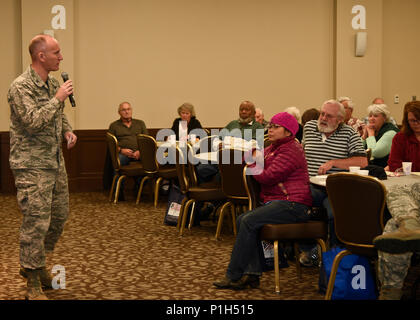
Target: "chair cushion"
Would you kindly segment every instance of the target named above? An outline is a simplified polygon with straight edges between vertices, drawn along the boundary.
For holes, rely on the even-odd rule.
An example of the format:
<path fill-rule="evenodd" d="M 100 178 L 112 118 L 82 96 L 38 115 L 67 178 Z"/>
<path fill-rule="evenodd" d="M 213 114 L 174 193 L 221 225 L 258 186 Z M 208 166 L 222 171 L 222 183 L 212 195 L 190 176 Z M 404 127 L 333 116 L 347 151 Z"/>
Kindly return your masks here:
<path fill-rule="evenodd" d="M 131 162 L 127 165 L 121 166 L 119 172 L 121 175 L 134 176 L 144 175 L 144 170 L 140 162 Z"/>
<path fill-rule="evenodd" d="M 177 173 L 176 168 L 174 165 L 170 165 L 166 166 L 163 166 L 159 167 L 158 175 L 163 178 L 166 179 L 170 179 L 175 178 L 177 177 Z"/>
<path fill-rule="evenodd" d="M 320 221 L 310 221 L 306 222 L 299 223 L 279 224 L 267 224 L 262 227 L 260 233 L 260 239 L 275 241 L 273 240 L 287 240 L 310 239 L 315 239 L 319 238 L 326 239 L 327 235 L 327 223 Z"/>
<path fill-rule="evenodd" d="M 220 188 L 215 188 L 195 187 L 191 187 L 188 192 L 188 196 L 190 199 L 194 199 L 198 201 L 221 200 L 226 198 L 224 194 Z"/>

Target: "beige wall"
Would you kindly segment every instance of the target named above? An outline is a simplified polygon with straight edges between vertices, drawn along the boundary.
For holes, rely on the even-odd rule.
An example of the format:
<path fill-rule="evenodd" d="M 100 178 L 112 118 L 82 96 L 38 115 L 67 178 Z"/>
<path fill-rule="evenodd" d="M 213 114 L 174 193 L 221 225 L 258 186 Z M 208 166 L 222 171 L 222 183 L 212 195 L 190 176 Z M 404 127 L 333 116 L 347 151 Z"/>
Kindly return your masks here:
<path fill-rule="evenodd" d="M 73 0 L 62 0 L 58 2 L 55 0 L 21 0 L 22 42 L 22 70 L 25 70 L 31 62 L 28 52 L 28 45 L 31 39 L 36 35 L 42 33 L 47 30 L 52 30 L 54 31 L 54 36 L 59 42 L 64 58 L 60 65 L 60 70 L 51 74 L 61 81 L 61 72 L 64 71 L 70 75 L 74 75 L 74 34 L 73 11 Z M 64 5 L 66 12 L 66 30 L 54 30 L 52 29 L 51 20 L 56 14 L 51 13 L 51 9 L 57 4 Z M 65 112 L 73 128 L 78 130 L 78 126 L 75 120 L 76 110 L 71 107 L 70 103 L 66 100 L 66 105 Z M 77 86 L 75 82 L 75 89 L 77 92 Z M 36 20 L 34 18 L 35 14 L 36 12 Z"/>
<path fill-rule="evenodd" d="M 105 129 L 117 116 L 117 104 L 123 100 L 131 101 L 134 108 L 134 116 L 145 120 L 148 127 L 169 127 L 176 116 L 176 108 L 185 101 L 191 101 L 196 107 L 197 116 L 204 126 L 222 126 L 237 116 L 239 103 L 246 98 L 253 101 L 264 110 L 267 118 L 289 106 L 296 105 L 301 111 L 311 107 L 317 107 L 325 100 L 341 95 L 350 95 L 356 103 L 355 115 L 362 117 L 373 96 L 384 96 L 391 108 L 392 114 L 400 122 L 402 104 L 413 95 L 420 96 L 415 76 L 420 67 L 420 63 L 416 55 L 420 45 L 416 41 L 420 24 L 414 15 L 420 10 L 420 1 L 416 0 L 316 0 L 227 0 L 124 0 L 115 2 L 110 0 L 67 0 L 59 2 L 67 7 L 67 29 L 55 33 L 61 44 L 64 57 L 61 70 L 69 73 L 75 84 L 77 108 L 73 109 L 67 104 L 66 111 L 75 129 Z M 0 5 L 0 21 L 7 45 L 0 53 L 1 72 L 0 77 L 0 131 L 8 131 L 8 110 L 6 95 L 9 84 L 28 64 L 27 44 L 30 38 L 45 29 L 51 29 L 51 7 L 58 2 L 50 0 L 1 0 Z M 354 31 L 351 27 L 351 7 L 356 4 L 366 5 L 367 14 L 368 49 L 364 57 L 354 57 Z M 395 93 L 400 95 L 400 105 L 391 104 Z"/>
<path fill-rule="evenodd" d="M 338 0 L 337 5 L 336 16 L 337 16 L 336 39 L 336 97 L 347 96 L 351 97 L 355 105 L 353 115 L 360 118 L 366 116 L 366 109 L 371 103 L 373 98 L 382 95 L 382 0 Z M 352 22 L 353 18 L 356 14 L 352 14 L 352 8 L 357 5 L 363 5 L 366 9 L 366 29 L 353 29 Z M 366 52 L 363 57 L 355 57 L 355 37 L 358 31 L 367 32 L 367 41 Z"/>
<path fill-rule="evenodd" d="M 17 75 L 21 73 L 21 36 L 20 1 L 12 0 L 1 0 L 0 5 L 0 26 L 2 42 L 0 53 L 0 131 L 9 131 L 9 116 L 10 114 L 7 102 L 7 91 L 11 82 Z"/>
<path fill-rule="evenodd" d="M 102 128 L 117 116 L 116 109 L 119 102 L 126 99 L 132 101 L 136 115 L 144 119 L 147 125 L 153 127 L 171 126 L 178 106 L 187 100 L 195 105 L 198 119 L 206 126 L 223 126 L 238 115 L 239 102 L 247 98 L 263 108 L 268 117 L 292 104 L 302 108 L 317 105 L 332 94 L 332 35 L 333 1 L 281 1 L 237 0 L 233 1 L 217 0 L 114 1 L 78 1 L 76 23 L 76 73 L 79 89 L 80 110 L 77 114 L 77 123 L 83 128 Z"/>
<path fill-rule="evenodd" d="M 384 0 L 384 7 L 383 14 L 384 28 L 383 32 L 384 36 L 382 72 L 383 74 L 383 92 L 386 103 L 390 106 L 392 114 L 394 115 L 398 123 L 401 123 L 404 104 L 409 101 L 415 96 L 420 100 L 420 83 L 419 79 L 420 71 L 420 57 L 419 59 L 420 47 L 419 37 L 420 31 L 420 21 L 419 17 L 420 9 L 420 0 Z M 395 94 L 399 94 L 400 104 L 393 104 Z"/>

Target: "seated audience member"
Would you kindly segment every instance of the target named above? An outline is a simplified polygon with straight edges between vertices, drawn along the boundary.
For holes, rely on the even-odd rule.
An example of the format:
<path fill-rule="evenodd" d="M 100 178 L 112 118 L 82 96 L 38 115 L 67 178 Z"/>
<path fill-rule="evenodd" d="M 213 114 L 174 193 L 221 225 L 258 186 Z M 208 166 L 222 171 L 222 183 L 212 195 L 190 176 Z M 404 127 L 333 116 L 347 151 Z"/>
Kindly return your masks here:
<path fill-rule="evenodd" d="M 294 117 L 283 111 L 272 118 L 269 126 L 268 137 L 272 143 L 264 151 L 264 156 L 260 151 L 256 151 L 256 157 L 263 158 L 264 163 L 261 173 L 253 177 L 261 184 L 260 197 L 264 205 L 240 215 L 237 220 L 237 228 L 238 232 L 225 277 L 213 284 L 220 289 L 229 289 L 240 290 L 248 287 L 255 288 L 259 286 L 259 280 L 263 270 L 261 265 L 260 258 L 262 254 L 261 242 L 259 236 L 259 230 L 265 224 L 283 224 L 308 221 L 308 211 L 312 203 L 306 161 L 302 146 L 294 139 L 298 128 L 298 123 Z"/>
<path fill-rule="evenodd" d="M 227 136 L 233 136 L 241 138 L 247 140 L 256 139 L 258 134 L 258 129 L 262 131 L 265 129 L 259 122 L 255 121 L 255 107 L 253 103 L 249 101 L 244 101 L 240 104 L 239 111 L 239 119 L 229 122 L 226 127 L 221 130 L 220 135 L 222 139 Z M 199 183 L 211 181 L 216 175 L 216 180 L 220 180 L 218 166 L 217 164 L 213 164 L 199 163 L 196 168 L 197 179 Z M 263 139 L 263 133 L 262 136 Z"/>
<path fill-rule="evenodd" d="M 149 134 L 145 124 L 143 120 L 135 119 L 132 118 L 132 105 L 128 102 L 123 102 L 119 105 L 118 112 L 121 118 L 110 124 L 108 131 L 114 135 L 117 139 L 120 147 L 119 152 L 119 156 L 121 165 L 126 165 L 132 161 L 138 161 L 140 158 L 140 153 L 137 142 L 137 134 Z"/>
<path fill-rule="evenodd" d="M 194 106 L 190 103 L 185 103 L 178 107 L 177 111 L 180 116 L 180 117 L 175 119 L 174 121 L 171 129 L 174 131 L 176 136 L 176 140 L 179 140 L 180 135 L 180 131 L 182 131 L 182 121 L 186 121 L 187 126 L 186 127 L 187 131 L 186 134 L 188 135 L 192 129 L 202 129 L 201 123 L 199 121 L 196 117 Z"/>
<path fill-rule="evenodd" d="M 372 153 L 372 158 L 368 163 L 386 168 L 392 143 L 392 140 L 399 130 L 396 126 L 389 122 L 390 112 L 385 104 L 374 104 L 368 107 L 369 122 L 363 129 L 361 137 L 365 148 L 371 149 Z"/>
<path fill-rule="evenodd" d="M 350 126 L 360 135 L 362 135 L 362 131 L 364 122 L 356 117 L 352 117 L 352 115 L 354 108 L 354 104 L 350 98 L 348 97 L 341 97 L 337 100 L 341 103 L 342 103 L 345 109 L 346 115 L 345 113 L 344 123 Z"/>
<path fill-rule="evenodd" d="M 350 166 L 355 166 L 364 167 L 368 164 L 365 151 L 359 136 L 351 127 L 343 123 L 345 115 L 345 110 L 343 105 L 335 100 L 329 100 L 323 103 L 318 120 L 312 120 L 306 123 L 304 127 L 303 140 L 302 144 L 304 148 L 310 176 L 321 175 L 348 170 Z M 319 207 L 323 207 L 327 210 L 329 222 L 330 245 L 331 247 L 337 244 L 337 240 L 334 229 L 333 216 L 332 211 L 325 188 L 320 188 L 311 184 L 311 190 L 314 203 L 313 205 Z M 302 253 L 300 259 L 301 263 L 308 266 L 313 264 L 317 258 L 311 260 L 311 254 L 309 250 Z"/>
<path fill-rule="evenodd" d="M 373 99 L 372 104 L 385 104 L 385 102 L 383 98 L 379 97 Z M 394 125 L 397 126 L 397 123 L 395 119 L 391 116 L 390 115 L 389 122 L 390 122 Z M 364 119 L 364 123 L 367 124 L 369 121 L 369 117 L 365 117 Z"/>
<path fill-rule="evenodd" d="M 420 189 L 417 183 L 399 190 L 398 197 L 398 201 L 393 201 L 387 205 L 392 217 L 386 224 L 383 235 L 379 236 L 374 239 L 374 244 L 378 251 L 378 277 L 381 283 L 381 287 L 379 299 L 384 300 L 397 300 L 401 299 L 404 281 L 410 267 L 412 252 L 420 252 Z M 388 162 L 391 172 L 401 167 L 403 161 L 407 161 L 412 162 L 412 171 L 420 171 L 420 101 L 412 101 L 405 104 L 401 132 L 397 133 L 393 140 L 390 157 Z M 406 210 L 409 203 L 410 209 Z"/>
<path fill-rule="evenodd" d="M 309 108 L 311 109 L 308 109 L 302 114 L 301 119 L 302 126 L 304 127 L 307 122 L 311 120 L 317 120 L 319 117 L 320 113 L 319 109 L 313 108 Z"/>
<path fill-rule="evenodd" d="M 405 104 L 401 131 L 396 134 L 393 139 L 392 142 L 391 150 L 388 161 L 389 171 L 395 172 L 394 171 L 402 167 L 402 162 L 412 162 L 412 171 L 416 172 L 420 171 L 420 101 L 412 101 Z"/>
<path fill-rule="evenodd" d="M 267 133 L 268 129 L 269 122 L 264 119 L 264 114 L 261 108 L 255 108 L 255 121 L 256 121 L 261 124 L 264 128 L 264 133 Z"/>
<path fill-rule="evenodd" d="M 286 112 L 294 116 L 297 121 L 299 125 L 299 129 L 295 136 L 299 141 L 300 143 L 302 140 L 303 130 L 303 126 L 299 123 L 299 119 L 301 118 L 299 109 L 293 106 L 285 109 L 284 112 Z"/>
<path fill-rule="evenodd" d="M 255 115 L 256 111 L 255 106 L 252 102 L 248 101 L 244 101 L 240 104 L 239 111 L 239 118 L 228 123 L 225 128 L 223 128 L 221 132 L 221 136 L 227 136 L 230 132 L 234 136 L 236 136 L 246 140 L 256 139 L 257 133 L 257 129 L 264 129 L 263 125 L 255 120 Z M 240 129 L 240 134 L 235 134 L 236 129 Z"/>

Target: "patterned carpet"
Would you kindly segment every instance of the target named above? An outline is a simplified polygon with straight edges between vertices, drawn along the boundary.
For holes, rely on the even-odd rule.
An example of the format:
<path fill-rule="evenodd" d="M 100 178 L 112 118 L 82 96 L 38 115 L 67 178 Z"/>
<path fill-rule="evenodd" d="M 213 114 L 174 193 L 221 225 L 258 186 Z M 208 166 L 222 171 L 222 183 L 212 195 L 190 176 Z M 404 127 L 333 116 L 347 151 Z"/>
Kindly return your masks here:
<path fill-rule="evenodd" d="M 114 205 L 107 202 L 107 195 L 103 193 L 78 193 L 70 195 L 70 215 L 62 237 L 57 245 L 53 258 L 53 263 L 65 267 L 65 289 L 47 291 L 47 295 L 50 299 L 61 300 L 209 300 L 318 300 L 324 297 L 317 292 L 318 268 L 304 268 L 302 280 L 297 279 L 294 266 L 280 270 L 282 294 L 278 295 L 274 293 L 274 272 L 270 271 L 263 274 L 260 288 L 241 291 L 218 290 L 213 287 L 212 282 L 223 276 L 229 260 L 234 239 L 227 227 L 223 231 L 223 239 L 219 242 L 214 240 L 216 225 L 211 221 L 204 221 L 200 227 L 195 227 L 185 233 L 184 237 L 179 237 L 174 227 L 164 225 L 163 220 L 166 204 L 163 197 L 156 210 L 146 195 L 144 202 L 136 206 L 133 198 L 128 197 L 126 201 Z M 24 297 L 25 281 L 18 275 L 19 267 L 18 232 L 21 220 L 15 196 L 11 195 L 0 195 L 0 235 L 2 242 L 0 249 L 0 300 L 18 300 Z"/>

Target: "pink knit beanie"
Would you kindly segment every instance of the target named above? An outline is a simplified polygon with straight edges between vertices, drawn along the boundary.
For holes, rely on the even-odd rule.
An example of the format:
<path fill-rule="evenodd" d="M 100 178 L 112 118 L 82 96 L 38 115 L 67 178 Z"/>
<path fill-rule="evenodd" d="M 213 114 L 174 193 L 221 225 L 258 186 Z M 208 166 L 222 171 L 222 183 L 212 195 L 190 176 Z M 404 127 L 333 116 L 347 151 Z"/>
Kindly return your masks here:
<path fill-rule="evenodd" d="M 295 117 L 290 114 L 286 112 L 280 112 L 272 117 L 271 122 L 271 123 L 279 125 L 285 128 L 289 131 L 295 136 L 297 132 L 299 129 L 299 125 Z"/>

